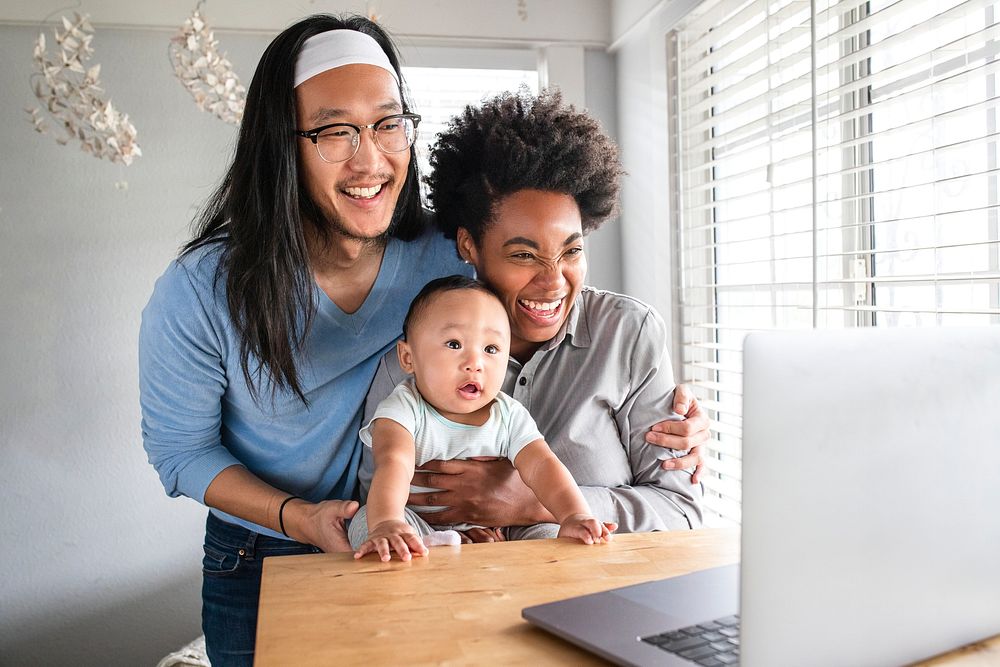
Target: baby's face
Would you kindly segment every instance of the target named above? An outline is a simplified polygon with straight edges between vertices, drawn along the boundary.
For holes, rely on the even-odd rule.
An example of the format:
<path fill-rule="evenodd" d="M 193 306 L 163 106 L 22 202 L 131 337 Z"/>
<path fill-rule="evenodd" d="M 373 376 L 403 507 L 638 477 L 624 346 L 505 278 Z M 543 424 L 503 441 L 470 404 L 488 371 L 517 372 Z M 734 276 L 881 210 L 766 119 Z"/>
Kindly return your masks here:
<path fill-rule="evenodd" d="M 499 392 L 503 382 L 509 355 L 510 329 L 505 310 L 495 297 L 477 290 L 459 289 L 435 294 L 419 315 L 411 330 L 407 341 L 400 343 L 400 357 L 404 369 L 413 372 L 420 395 L 445 417 L 457 422 L 481 424 L 483 413 L 488 414 L 489 406 Z"/>

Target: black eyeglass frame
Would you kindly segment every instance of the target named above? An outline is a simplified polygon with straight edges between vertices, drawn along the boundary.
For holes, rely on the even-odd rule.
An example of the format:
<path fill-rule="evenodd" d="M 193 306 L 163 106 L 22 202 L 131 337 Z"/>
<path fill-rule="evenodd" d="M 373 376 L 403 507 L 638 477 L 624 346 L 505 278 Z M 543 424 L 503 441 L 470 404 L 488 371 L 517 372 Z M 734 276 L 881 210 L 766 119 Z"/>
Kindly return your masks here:
<path fill-rule="evenodd" d="M 378 140 L 378 127 L 387 121 L 395 119 L 407 119 L 412 120 L 415 132 L 422 118 L 419 114 L 409 113 L 403 113 L 386 116 L 366 125 L 360 125 L 344 122 L 332 123 L 308 130 L 294 130 L 294 135 L 308 139 L 318 148 L 318 136 L 323 132 L 335 127 L 349 127 L 354 129 L 359 138 L 363 129 L 372 129 L 376 146 L 383 152 L 392 154 L 403 152 L 412 146 L 415 140 L 406 147 L 397 151 L 389 151 L 383 148 Z M 356 154 L 360 144 L 359 140 L 351 157 Z M 350 157 L 337 161 L 339 162 L 347 161 Z M 320 158 L 328 162 L 321 154 Z"/>

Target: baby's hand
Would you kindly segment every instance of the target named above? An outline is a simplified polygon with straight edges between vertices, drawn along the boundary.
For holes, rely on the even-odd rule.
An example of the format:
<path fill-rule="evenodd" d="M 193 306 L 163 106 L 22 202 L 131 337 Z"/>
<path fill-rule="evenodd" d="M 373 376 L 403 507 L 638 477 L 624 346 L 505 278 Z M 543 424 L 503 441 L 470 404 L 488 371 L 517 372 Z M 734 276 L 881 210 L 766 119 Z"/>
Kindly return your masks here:
<path fill-rule="evenodd" d="M 404 521 L 398 520 L 387 520 L 376 525 L 369 533 L 368 539 L 362 543 L 354 555 L 356 560 L 369 553 L 378 553 L 381 561 L 386 562 L 391 559 L 391 552 L 395 551 L 403 561 L 409 561 L 413 555 L 422 556 L 426 554 L 428 550 L 414 528 Z"/>
<path fill-rule="evenodd" d="M 597 544 L 610 541 L 612 537 L 611 533 L 617 528 L 617 523 L 603 523 L 591 515 L 585 514 L 574 514 L 567 517 L 561 522 L 558 537 L 574 537 L 587 544 Z"/>

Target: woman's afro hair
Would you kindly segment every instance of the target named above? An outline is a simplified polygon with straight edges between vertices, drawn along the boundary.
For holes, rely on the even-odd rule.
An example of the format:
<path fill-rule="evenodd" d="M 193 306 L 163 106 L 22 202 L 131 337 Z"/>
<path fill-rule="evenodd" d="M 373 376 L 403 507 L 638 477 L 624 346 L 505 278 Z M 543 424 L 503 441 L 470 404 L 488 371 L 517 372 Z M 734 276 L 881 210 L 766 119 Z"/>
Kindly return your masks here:
<path fill-rule="evenodd" d="M 448 238 L 455 238 L 459 227 L 465 227 L 478 245 L 496 207 L 505 196 L 528 189 L 556 192 L 572 196 L 579 207 L 584 235 L 594 230 L 617 211 L 621 166 L 615 144 L 602 130 L 597 120 L 562 102 L 559 92 L 543 92 L 536 97 L 523 88 L 517 93 L 504 93 L 477 106 L 467 106 L 439 137 L 430 154 L 431 175 L 426 179 L 438 226 Z"/>

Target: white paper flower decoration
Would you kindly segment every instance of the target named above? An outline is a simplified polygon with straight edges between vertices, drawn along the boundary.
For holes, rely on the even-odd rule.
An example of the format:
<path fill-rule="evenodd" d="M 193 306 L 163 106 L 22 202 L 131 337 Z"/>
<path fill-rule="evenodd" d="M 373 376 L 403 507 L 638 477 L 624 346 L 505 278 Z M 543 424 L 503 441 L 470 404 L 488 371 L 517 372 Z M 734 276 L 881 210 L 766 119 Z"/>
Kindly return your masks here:
<path fill-rule="evenodd" d="M 176 76 L 193 97 L 199 109 L 212 113 L 225 122 L 238 125 L 242 118 L 245 102 L 245 91 L 225 54 L 219 54 L 218 43 L 198 9 L 196 8 L 169 45 L 169 52 Z"/>
<path fill-rule="evenodd" d="M 87 68 L 83 65 L 94 55 L 91 45 L 94 33 L 87 16 L 75 14 L 72 22 L 62 16 L 62 30 L 54 29 L 55 42 L 61 48 L 58 54 L 51 60 L 47 51 L 44 33 L 40 33 L 34 49 L 33 92 L 43 107 L 27 110 L 37 132 L 48 133 L 46 114 L 62 128 L 64 134 L 53 134 L 61 146 L 77 139 L 83 151 L 96 157 L 128 165 L 142 153 L 136 141 L 136 129 L 129 121 L 128 116 L 115 109 L 110 101 L 103 98 L 99 80 L 100 64 Z"/>

